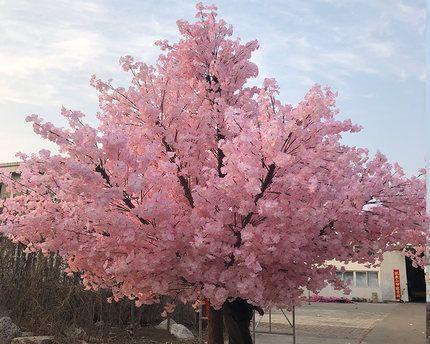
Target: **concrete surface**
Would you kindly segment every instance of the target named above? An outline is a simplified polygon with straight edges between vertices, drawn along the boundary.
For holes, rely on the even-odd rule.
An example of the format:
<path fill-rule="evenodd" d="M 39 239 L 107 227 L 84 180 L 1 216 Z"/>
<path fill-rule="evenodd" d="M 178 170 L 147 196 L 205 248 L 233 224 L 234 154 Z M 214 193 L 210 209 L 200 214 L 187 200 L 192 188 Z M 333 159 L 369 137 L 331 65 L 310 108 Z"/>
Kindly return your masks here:
<path fill-rule="evenodd" d="M 395 311 L 388 314 L 382 322 L 377 323 L 364 339 L 361 343 L 366 344 L 387 343 L 394 344 L 421 344 L 425 343 L 426 337 L 425 333 L 426 329 L 426 317 L 425 304 L 410 303 L 400 304 Z"/>
<path fill-rule="evenodd" d="M 296 344 L 381 344 L 385 343 L 394 344 L 420 344 L 425 343 L 425 312 L 426 304 L 408 303 L 401 304 L 397 303 L 379 304 L 360 303 L 356 304 L 314 303 L 296 309 Z M 276 334 L 262 334 L 256 333 L 256 339 L 255 344 L 288 344 L 293 343 L 292 330 L 283 314 L 279 311 L 272 311 L 272 331 L 285 333 L 284 335 Z M 256 331 L 269 331 L 268 313 L 261 319 L 257 318 L 258 325 Z M 291 313 L 287 314 L 291 322 Z"/>
<path fill-rule="evenodd" d="M 429 344 L 430 344 L 430 303 L 428 302 L 427 301 L 426 306 L 426 343 Z M 426 282 L 427 287 L 429 284 L 430 286 L 430 281 L 428 282 Z M 429 295 L 427 295 L 427 300 L 429 297 Z M 429 289 L 428 287 L 427 289 Z"/>

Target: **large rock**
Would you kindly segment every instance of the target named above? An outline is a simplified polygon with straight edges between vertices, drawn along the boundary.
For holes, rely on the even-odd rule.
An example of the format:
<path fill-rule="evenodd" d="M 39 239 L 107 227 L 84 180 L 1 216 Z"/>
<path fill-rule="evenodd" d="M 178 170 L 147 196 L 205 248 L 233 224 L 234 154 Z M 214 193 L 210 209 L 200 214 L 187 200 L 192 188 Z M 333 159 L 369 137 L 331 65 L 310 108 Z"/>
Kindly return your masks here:
<path fill-rule="evenodd" d="M 8 343 L 15 337 L 20 335 L 21 331 L 19 327 L 13 323 L 12 319 L 9 317 L 4 317 L 0 318 L 0 344 L 7 343 Z"/>
<path fill-rule="evenodd" d="M 168 320 L 169 319 L 166 319 L 164 320 L 158 325 L 155 327 L 158 329 L 168 330 L 167 326 Z M 170 319 L 170 326 L 177 323 L 172 319 Z"/>
<path fill-rule="evenodd" d="M 194 339 L 194 335 L 193 334 L 188 328 L 181 324 L 171 324 L 170 329 L 170 333 L 174 336 L 179 339 L 189 340 Z"/>
<path fill-rule="evenodd" d="M 12 338 L 11 344 L 57 344 L 57 343 L 52 336 L 32 336 L 28 337 L 17 337 L 13 339 Z"/>
<path fill-rule="evenodd" d="M 70 338 L 82 339 L 86 337 L 87 335 L 84 329 L 74 326 L 70 326 L 65 332 L 66 336 Z"/>

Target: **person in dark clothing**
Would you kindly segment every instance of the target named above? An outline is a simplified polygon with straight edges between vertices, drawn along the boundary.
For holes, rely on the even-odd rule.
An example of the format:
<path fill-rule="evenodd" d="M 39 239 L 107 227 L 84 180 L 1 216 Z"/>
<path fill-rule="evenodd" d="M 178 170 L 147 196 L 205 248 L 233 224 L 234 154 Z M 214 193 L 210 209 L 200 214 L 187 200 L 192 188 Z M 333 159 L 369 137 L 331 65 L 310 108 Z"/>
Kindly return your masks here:
<path fill-rule="evenodd" d="M 263 310 L 259 307 L 251 305 L 245 299 L 237 298 L 230 302 L 226 302 L 223 309 L 225 325 L 227 329 L 229 337 L 229 344 L 252 344 L 252 340 L 250 330 L 250 325 L 253 315 L 254 310 L 258 311 L 260 315 L 264 314 Z"/>

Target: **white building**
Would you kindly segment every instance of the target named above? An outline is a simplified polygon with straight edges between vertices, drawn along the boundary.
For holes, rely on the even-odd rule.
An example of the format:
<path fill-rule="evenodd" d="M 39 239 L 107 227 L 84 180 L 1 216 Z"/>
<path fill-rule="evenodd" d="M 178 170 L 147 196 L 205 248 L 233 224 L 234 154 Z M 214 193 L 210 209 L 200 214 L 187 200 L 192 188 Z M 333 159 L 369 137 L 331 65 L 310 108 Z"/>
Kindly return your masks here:
<path fill-rule="evenodd" d="M 382 262 L 379 267 L 367 267 L 363 264 L 355 263 L 350 263 L 346 264 L 335 261 L 329 262 L 339 268 L 338 276 L 344 281 L 351 281 L 350 285 L 351 293 L 347 296 L 342 291 L 334 290 L 333 286 L 328 286 L 321 291 L 318 295 L 328 297 L 341 297 L 349 299 L 365 299 L 369 301 L 379 302 L 390 301 L 425 301 L 425 290 L 424 272 L 422 268 L 413 268 L 410 259 L 405 257 L 401 252 L 385 252 Z M 343 266 L 346 269 L 343 273 L 340 271 Z"/>
<path fill-rule="evenodd" d="M 19 174 L 15 172 L 20 164 L 17 162 L 13 162 L 11 163 L 0 163 L 0 173 L 7 175 L 11 178 L 13 179 L 17 179 L 19 178 Z M 5 186 L 0 181 L 0 198 L 4 198 L 8 196 Z"/>

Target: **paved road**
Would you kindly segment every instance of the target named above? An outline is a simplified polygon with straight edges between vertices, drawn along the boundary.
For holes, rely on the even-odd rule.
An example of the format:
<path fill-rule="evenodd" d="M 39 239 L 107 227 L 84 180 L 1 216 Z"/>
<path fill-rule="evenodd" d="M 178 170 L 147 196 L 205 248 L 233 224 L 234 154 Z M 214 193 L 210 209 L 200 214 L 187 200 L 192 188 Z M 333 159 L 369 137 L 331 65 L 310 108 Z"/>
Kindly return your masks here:
<path fill-rule="evenodd" d="M 383 321 L 376 324 L 362 342 L 364 344 L 388 343 L 393 344 L 421 344 L 425 343 L 425 335 L 426 319 L 425 304 L 415 304 L 402 304 L 393 312 L 387 315 Z"/>
<path fill-rule="evenodd" d="M 394 344 L 420 344 L 425 343 L 425 304 L 415 304 L 411 303 L 399 304 L 395 303 L 387 304 L 377 304 L 361 303 L 356 304 L 316 303 L 296 309 L 296 344 L 381 344 L 385 343 Z M 288 344 L 293 343 L 291 335 L 282 335 L 256 334 L 256 344 Z M 272 331 L 288 333 L 292 333 L 291 328 L 281 311 L 272 312 Z M 269 330 L 267 313 L 257 326 L 257 330 Z"/>

